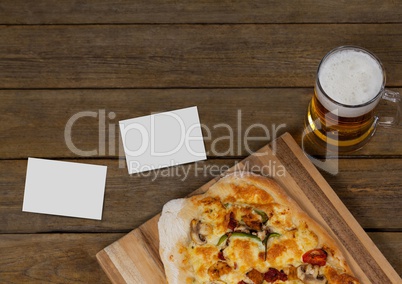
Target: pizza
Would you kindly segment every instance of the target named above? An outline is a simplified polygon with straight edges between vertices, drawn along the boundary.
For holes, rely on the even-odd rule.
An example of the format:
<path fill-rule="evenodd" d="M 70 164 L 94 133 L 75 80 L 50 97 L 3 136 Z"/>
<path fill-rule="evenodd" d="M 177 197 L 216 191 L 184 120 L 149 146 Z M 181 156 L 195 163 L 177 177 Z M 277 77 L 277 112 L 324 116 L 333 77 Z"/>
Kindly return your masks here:
<path fill-rule="evenodd" d="M 345 284 L 361 283 L 353 275 L 339 247 L 329 234 L 302 210 L 273 179 L 246 172 L 240 172 L 227 175 L 214 184 L 203 194 L 181 199 L 172 200 L 165 205 L 158 223 L 160 242 L 160 254 L 165 270 L 167 280 L 169 284 L 188 284 L 192 283 L 209 284 L 264 284 L 268 283 Z"/>

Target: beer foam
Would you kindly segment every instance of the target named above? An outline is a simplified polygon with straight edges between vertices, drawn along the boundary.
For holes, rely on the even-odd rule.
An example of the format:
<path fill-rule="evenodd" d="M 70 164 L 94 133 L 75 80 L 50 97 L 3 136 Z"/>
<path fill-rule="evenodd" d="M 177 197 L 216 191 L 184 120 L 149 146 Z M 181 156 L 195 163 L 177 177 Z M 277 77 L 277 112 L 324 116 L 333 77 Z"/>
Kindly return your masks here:
<path fill-rule="evenodd" d="M 383 79 L 383 73 L 382 68 L 375 58 L 364 52 L 350 49 L 341 50 L 332 54 L 321 64 L 319 74 L 318 74 L 320 83 L 325 93 L 335 101 L 345 105 L 360 105 L 370 101 L 379 93 L 382 87 Z"/>

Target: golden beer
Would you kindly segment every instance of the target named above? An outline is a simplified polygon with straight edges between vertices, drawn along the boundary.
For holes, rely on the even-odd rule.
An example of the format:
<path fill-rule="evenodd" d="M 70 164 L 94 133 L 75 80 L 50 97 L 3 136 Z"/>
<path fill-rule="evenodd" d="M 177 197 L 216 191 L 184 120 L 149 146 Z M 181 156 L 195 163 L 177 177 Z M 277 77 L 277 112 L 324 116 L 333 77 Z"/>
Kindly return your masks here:
<path fill-rule="evenodd" d="M 381 63 L 373 54 L 361 48 L 349 46 L 345 46 L 334 49 L 323 58 L 318 68 L 313 98 L 309 104 L 306 119 L 306 129 L 315 144 L 325 145 L 328 149 L 335 148 L 339 151 L 348 151 L 358 149 L 364 145 L 374 133 L 378 120 L 374 110 L 384 93 L 385 73 Z"/>
<path fill-rule="evenodd" d="M 374 116 L 374 109 L 365 114 L 355 117 L 342 117 L 334 114 L 325 108 L 320 102 L 315 94 L 308 108 L 307 119 L 308 126 L 321 141 L 330 144 L 329 146 L 344 147 L 358 147 L 374 134 L 377 117 Z"/>

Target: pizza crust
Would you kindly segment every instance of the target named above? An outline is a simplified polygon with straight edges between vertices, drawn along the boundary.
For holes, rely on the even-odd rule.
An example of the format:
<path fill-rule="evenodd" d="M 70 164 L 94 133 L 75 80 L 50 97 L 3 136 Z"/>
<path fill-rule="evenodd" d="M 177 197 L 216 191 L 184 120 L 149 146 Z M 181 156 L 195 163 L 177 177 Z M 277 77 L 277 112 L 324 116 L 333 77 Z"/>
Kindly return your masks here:
<path fill-rule="evenodd" d="M 256 202 L 264 202 L 264 199 L 272 198 L 279 203 L 288 206 L 291 210 L 292 221 L 296 226 L 300 226 L 300 222 L 305 222 L 310 230 L 316 233 L 319 247 L 325 244 L 330 250 L 330 254 L 327 260 L 331 265 L 332 261 L 337 266 L 341 266 L 346 273 L 351 274 L 351 271 L 337 245 L 327 232 L 305 213 L 294 200 L 290 198 L 282 188 L 272 179 L 246 172 L 235 172 L 223 177 L 209 188 L 207 192 L 203 194 L 184 199 L 178 199 L 168 202 L 164 207 L 158 225 L 160 240 L 160 255 L 165 268 L 166 275 L 168 283 L 173 284 L 178 284 L 187 283 L 187 279 L 192 279 L 194 274 L 190 266 L 186 266 L 183 257 L 183 246 L 187 245 L 191 242 L 189 225 L 192 219 L 197 219 L 201 214 L 195 200 L 206 197 L 221 197 L 233 198 L 229 195 L 234 195 L 238 198 L 243 199 L 245 204 L 253 204 Z M 256 187 L 263 190 L 266 194 L 259 192 L 259 194 L 247 194 L 247 192 L 241 192 L 237 195 L 232 186 L 242 188 L 245 184 Z"/>
<path fill-rule="evenodd" d="M 179 277 L 180 271 L 179 267 L 176 264 L 176 259 L 181 257 L 176 248 L 177 243 L 185 242 L 188 235 L 186 228 L 189 224 L 185 224 L 185 219 L 179 218 L 178 214 L 183 208 L 186 201 L 185 199 L 177 199 L 169 202 L 163 207 L 162 213 L 158 223 L 158 227 L 160 242 L 160 255 L 165 268 L 165 273 L 169 283 L 179 283 L 181 277 Z"/>

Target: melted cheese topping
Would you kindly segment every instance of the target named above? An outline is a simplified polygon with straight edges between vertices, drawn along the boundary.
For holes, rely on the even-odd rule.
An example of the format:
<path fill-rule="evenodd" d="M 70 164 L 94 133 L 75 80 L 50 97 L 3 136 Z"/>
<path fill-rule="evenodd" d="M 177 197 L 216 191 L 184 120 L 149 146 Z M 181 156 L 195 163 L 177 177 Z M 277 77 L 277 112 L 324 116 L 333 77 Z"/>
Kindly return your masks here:
<path fill-rule="evenodd" d="M 209 280 L 208 270 L 212 264 L 218 262 L 218 254 L 219 250 L 217 246 L 211 245 L 205 245 L 203 246 L 194 246 L 190 247 L 188 251 L 190 256 L 190 262 L 195 272 L 198 282 L 202 283 Z"/>
<path fill-rule="evenodd" d="M 183 264 L 194 272 L 194 279 L 188 279 L 188 283 L 222 283 L 210 281 L 223 281 L 223 283 L 237 283 L 243 280 L 247 283 L 254 283 L 245 275 L 254 268 L 263 274 L 271 268 L 288 271 L 289 267 L 295 268 L 303 264 L 302 257 L 305 252 L 315 248 L 319 245 L 317 235 L 309 229 L 308 224 L 303 220 L 293 220 L 291 208 L 276 202 L 273 197 L 264 190 L 245 182 L 239 182 L 239 184 L 224 184 L 217 187 L 210 187 L 208 196 L 195 196 L 190 199 L 198 211 L 197 218 L 201 223 L 209 228 L 210 234 L 204 236 L 207 244 L 198 244 L 192 240 L 183 251 Z M 263 218 L 261 212 L 265 213 L 268 219 L 261 230 L 271 233 L 279 233 L 267 240 L 267 249 L 265 253 L 264 235 L 260 236 L 252 230 L 245 233 L 250 235 L 254 232 L 254 237 L 234 233 L 229 223 L 232 216 L 236 221 L 237 228 L 243 227 L 247 228 L 246 222 L 262 222 Z M 343 271 L 336 271 L 332 269 L 326 269 L 327 273 L 332 275 L 330 279 L 340 279 Z M 285 282 L 279 280 L 274 283 L 304 283 L 298 279 L 290 279 Z M 228 238 L 217 246 L 222 236 L 229 233 Z M 329 262 L 337 263 L 329 254 Z"/>
<path fill-rule="evenodd" d="M 276 203 L 272 203 L 267 206 L 268 208 L 268 213 L 270 217 L 269 220 L 269 224 L 276 232 L 283 233 L 292 229 L 296 227 L 292 220 L 291 211 L 289 207 Z"/>
<path fill-rule="evenodd" d="M 256 268 L 258 267 L 265 270 L 265 267 L 260 267 L 264 260 L 264 248 L 263 244 L 259 241 L 245 237 L 231 237 L 228 247 L 223 251 L 225 257 L 230 265 L 238 267 L 236 269 L 244 276 L 250 269 L 252 267 Z"/>

